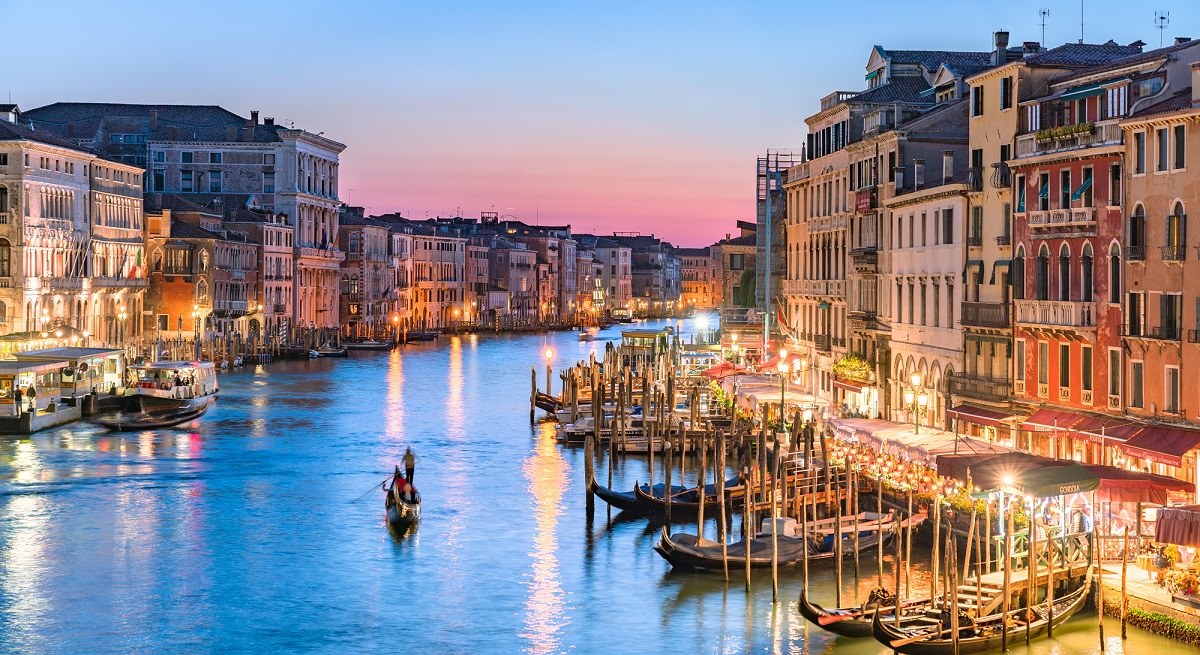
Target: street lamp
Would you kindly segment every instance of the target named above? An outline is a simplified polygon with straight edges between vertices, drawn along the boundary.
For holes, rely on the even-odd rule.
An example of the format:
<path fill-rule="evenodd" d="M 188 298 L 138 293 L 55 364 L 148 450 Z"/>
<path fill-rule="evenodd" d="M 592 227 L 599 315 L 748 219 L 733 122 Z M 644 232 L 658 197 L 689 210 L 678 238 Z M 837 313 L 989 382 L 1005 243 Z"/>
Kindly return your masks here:
<path fill-rule="evenodd" d="M 737 361 L 738 348 L 737 343 L 738 336 L 736 332 L 731 335 L 732 348 L 735 359 L 735 366 L 738 362 Z"/>
<path fill-rule="evenodd" d="M 194 339 L 196 347 L 196 359 L 200 359 L 201 355 L 199 336 L 199 325 L 200 309 L 197 303 L 194 307 L 192 314 L 194 323 Z"/>
<path fill-rule="evenodd" d="M 123 348 L 125 344 L 124 339 L 124 326 L 127 315 L 123 305 L 118 307 L 119 312 L 118 316 L 119 320 L 118 331 L 118 340 Z"/>
<path fill-rule="evenodd" d="M 548 348 L 544 351 L 544 356 L 546 360 L 546 369 L 547 395 L 552 395 L 552 382 L 551 378 L 552 372 L 552 366 L 551 364 L 554 354 L 552 349 Z"/>
<path fill-rule="evenodd" d="M 903 394 L 904 400 L 913 416 L 914 424 L 914 434 L 919 434 L 920 417 L 925 413 L 928 403 L 929 397 L 927 392 L 921 383 L 922 381 L 919 373 L 915 373 L 911 376 L 910 385 L 905 387 Z"/>
<path fill-rule="evenodd" d="M 84 346 L 86 347 L 90 345 L 90 331 L 84 330 L 82 334 L 84 341 Z"/>
<path fill-rule="evenodd" d="M 785 421 L 786 403 L 786 386 L 787 374 L 789 370 L 789 365 L 786 360 L 787 354 L 786 350 L 780 350 L 780 360 L 777 367 L 779 372 L 781 387 L 781 394 L 780 417 L 781 424 L 786 425 Z"/>

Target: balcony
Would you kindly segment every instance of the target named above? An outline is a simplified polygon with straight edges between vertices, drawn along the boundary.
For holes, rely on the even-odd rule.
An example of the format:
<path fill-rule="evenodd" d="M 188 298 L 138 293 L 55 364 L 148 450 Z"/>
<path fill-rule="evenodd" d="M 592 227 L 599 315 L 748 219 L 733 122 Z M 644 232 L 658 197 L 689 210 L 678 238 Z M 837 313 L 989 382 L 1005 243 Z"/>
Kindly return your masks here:
<path fill-rule="evenodd" d="M 1179 325 L 1163 325 L 1152 327 L 1134 323 L 1121 326 L 1121 335 L 1128 338 L 1174 341 L 1180 341 L 1183 337 L 1183 331 Z M 1192 339 L 1196 330 L 1191 330 L 1188 334 L 1189 342 L 1194 342 Z"/>
<path fill-rule="evenodd" d="M 948 378 L 950 394 L 962 398 L 971 398 L 991 402 L 1006 402 L 1010 397 L 1011 384 L 1008 379 L 977 376 L 964 373 L 954 373 Z"/>
<path fill-rule="evenodd" d="M 1144 246 L 1127 244 L 1125 247 L 1125 256 L 1127 261 L 1139 261 L 1137 262 L 1145 261 L 1146 250 Z"/>
<path fill-rule="evenodd" d="M 246 271 L 244 270 L 239 269 L 231 271 L 230 275 L 231 279 L 236 280 L 244 280 L 246 276 Z"/>
<path fill-rule="evenodd" d="M 992 164 L 991 184 L 994 189 L 1008 189 L 1011 185 L 1011 181 L 1010 168 L 1006 162 L 998 162 Z"/>
<path fill-rule="evenodd" d="M 982 243 L 983 239 L 982 235 L 971 235 L 966 238 L 966 245 L 969 247 L 976 247 L 974 248 L 982 247 Z"/>
<path fill-rule="evenodd" d="M 1028 224 L 1037 229 L 1045 229 L 1057 227 L 1074 227 L 1091 225 L 1095 224 L 1095 208 L 1089 207 L 1082 208 L 1042 210 L 1028 211 Z"/>
<path fill-rule="evenodd" d="M 1045 300 L 1015 300 L 1016 323 L 1031 326 L 1037 326 L 1053 328 L 1096 328 L 1096 302 L 1055 301 Z"/>
<path fill-rule="evenodd" d="M 148 280 L 144 278 L 101 277 L 90 278 L 90 286 L 94 288 L 144 288 L 148 286 Z"/>
<path fill-rule="evenodd" d="M 312 247 L 296 247 L 295 250 L 297 256 L 304 258 L 319 258 L 339 262 L 345 260 L 345 253 L 331 248 L 324 249 Z"/>
<path fill-rule="evenodd" d="M 273 312 L 278 314 L 286 312 L 286 304 L 272 304 Z"/>
<path fill-rule="evenodd" d="M 36 293 L 40 291 L 44 293 L 65 292 L 74 292 L 83 290 L 86 285 L 83 277 L 27 277 L 25 284 L 27 291 Z"/>
<path fill-rule="evenodd" d="M 248 301 L 244 300 L 233 300 L 219 299 L 214 301 L 213 306 L 213 311 L 224 312 L 246 312 L 248 305 Z"/>
<path fill-rule="evenodd" d="M 967 183 L 971 191 L 978 192 L 983 190 L 983 182 L 984 176 L 982 167 L 972 167 L 967 169 Z"/>
<path fill-rule="evenodd" d="M 1017 157 L 1047 154 L 1100 146 L 1113 146 L 1122 144 L 1122 131 L 1119 125 L 1119 118 L 1095 123 L 1085 123 L 1041 130 L 1017 136 Z"/>
<path fill-rule="evenodd" d="M 9 213 L 5 212 L 0 212 L 0 224 L 10 224 L 10 217 Z"/>
<path fill-rule="evenodd" d="M 817 334 L 819 335 L 814 335 L 813 340 L 818 351 L 825 352 L 831 352 L 831 337 L 827 334 Z"/>
<path fill-rule="evenodd" d="M 850 252 L 855 270 L 860 273 L 867 274 L 874 274 L 878 272 L 878 252 L 875 245 L 852 248 Z"/>
<path fill-rule="evenodd" d="M 876 322 L 877 314 L 875 310 L 856 310 L 848 312 L 848 321 L 851 328 L 859 330 L 873 330 L 878 328 Z"/>
<path fill-rule="evenodd" d="M 1163 261 L 1168 262 L 1181 262 L 1185 260 L 1186 256 L 1186 246 L 1182 245 L 1168 245 L 1160 247 Z"/>
<path fill-rule="evenodd" d="M 1011 246 L 1011 235 L 1001 235 L 996 237 L 996 242 L 998 246 L 1003 247 Z"/>
<path fill-rule="evenodd" d="M 961 324 L 965 326 L 987 328 L 1007 328 L 1011 326 L 1011 318 L 1008 304 L 1004 303 L 980 302 L 962 302 Z"/>

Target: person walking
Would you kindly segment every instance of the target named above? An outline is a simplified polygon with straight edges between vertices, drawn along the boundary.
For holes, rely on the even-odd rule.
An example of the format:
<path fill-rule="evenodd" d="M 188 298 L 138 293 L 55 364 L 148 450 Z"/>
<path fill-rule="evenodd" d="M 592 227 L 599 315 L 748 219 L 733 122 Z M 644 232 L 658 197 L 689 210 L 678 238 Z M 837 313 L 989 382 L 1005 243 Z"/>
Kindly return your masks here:
<path fill-rule="evenodd" d="M 415 457 L 410 447 L 408 447 L 403 457 L 404 464 L 406 473 L 406 477 L 410 484 L 412 483 L 414 475 L 415 463 Z"/>

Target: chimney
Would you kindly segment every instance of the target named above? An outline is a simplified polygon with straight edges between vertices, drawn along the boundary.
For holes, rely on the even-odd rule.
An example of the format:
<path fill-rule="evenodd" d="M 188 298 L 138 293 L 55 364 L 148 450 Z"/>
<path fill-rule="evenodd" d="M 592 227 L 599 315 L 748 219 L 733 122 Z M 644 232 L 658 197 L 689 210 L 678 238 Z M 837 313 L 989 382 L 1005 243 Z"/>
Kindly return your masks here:
<path fill-rule="evenodd" d="M 265 118 L 264 119 L 264 125 L 267 126 L 274 126 L 276 120 L 272 117 L 267 117 Z"/>
<path fill-rule="evenodd" d="M 158 109 L 150 109 L 149 125 L 149 129 L 151 133 L 157 130 L 158 114 Z"/>
<path fill-rule="evenodd" d="M 1191 97 L 1193 106 L 1200 106 L 1200 62 L 1196 62 L 1191 65 Z"/>
<path fill-rule="evenodd" d="M 894 168 L 895 184 L 895 189 L 902 189 L 904 186 L 904 178 L 905 168 L 900 166 Z"/>
<path fill-rule="evenodd" d="M 999 66 L 1006 64 L 1007 49 L 1009 41 L 1009 33 L 1006 31 L 998 31 L 994 33 L 994 49 L 992 58 L 994 65 Z"/>
<path fill-rule="evenodd" d="M 255 110 L 251 110 L 251 126 L 257 126 L 259 119 L 259 111 Z"/>
<path fill-rule="evenodd" d="M 943 184 L 949 184 L 953 178 L 954 172 L 954 150 L 944 150 L 942 154 L 943 156 Z"/>
<path fill-rule="evenodd" d="M 925 163 L 923 159 L 914 160 L 914 184 L 915 188 L 919 188 L 923 186 L 925 181 L 924 170 Z"/>
<path fill-rule="evenodd" d="M 1041 47 L 1039 42 L 1025 41 L 1022 47 L 1023 55 L 1028 55 L 1035 54 L 1041 51 Z"/>
<path fill-rule="evenodd" d="M 1175 37 L 1174 44 L 1179 45 L 1186 43 L 1192 40 L 1190 37 Z"/>

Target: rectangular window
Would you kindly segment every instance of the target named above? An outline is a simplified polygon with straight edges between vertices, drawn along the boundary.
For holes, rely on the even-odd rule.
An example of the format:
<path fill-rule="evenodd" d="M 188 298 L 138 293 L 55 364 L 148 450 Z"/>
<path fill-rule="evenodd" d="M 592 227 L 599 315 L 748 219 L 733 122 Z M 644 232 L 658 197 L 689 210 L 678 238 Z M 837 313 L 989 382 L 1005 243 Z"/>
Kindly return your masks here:
<path fill-rule="evenodd" d="M 165 185 L 165 171 L 161 170 L 156 170 L 151 174 L 153 175 L 152 184 L 152 190 L 156 192 L 160 192 L 164 191 Z"/>
<path fill-rule="evenodd" d="M 190 193 L 194 192 L 193 176 L 194 176 L 192 171 L 182 171 L 181 176 L 180 191 L 184 193 Z"/>
<path fill-rule="evenodd" d="M 1014 362 L 1015 379 L 1021 381 L 1025 381 L 1025 356 L 1026 342 L 1021 338 L 1016 341 L 1016 355 Z"/>
<path fill-rule="evenodd" d="M 1157 158 L 1157 171 L 1164 171 L 1168 170 L 1168 131 L 1165 129 L 1157 129 L 1156 134 Z"/>
<path fill-rule="evenodd" d="M 1121 202 L 1121 190 L 1122 186 L 1121 171 L 1121 167 L 1119 163 L 1111 164 L 1110 171 L 1110 195 L 1109 206 L 1120 206 Z"/>
<path fill-rule="evenodd" d="M 1143 362 L 1131 362 L 1131 396 L 1129 402 L 1130 407 L 1139 408 L 1143 407 Z"/>
<path fill-rule="evenodd" d="M 896 162 L 896 153 L 894 150 L 888 152 L 888 181 L 894 183 L 896 180 L 895 174 Z"/>
<path fill-rule="evenodd" d="M 153 161 L 159 163 L 165 162 L 165 151 L 155 151 L 152 155 Z"/>
<path fill-rule="evenodd" d="M 1039 342 L 1038 347 L 1038 383 L 1041 385 L 1048 385 L 1048 354 L 1049 350 L 1047 342 Z"/>
<path fill-rule="evenodd" d="M 1182 295 L 1168 293 L 1160 296 L 1160 320 L 1159 337 L 1166 339 L 1178 339 L 1180 335 L 1180 329 L 1182 325 Z"/>
<path fill-rule="evenodd" d="M 942 244 L 950 244 L 954 243 L 954 212 L 953 208 L 947 208 L 942 211 Z"/>
<path fill-rule="evenodd" d="M 1174 126 L 1174 169 L 1181 169 L 1185 168 L 1185 155 L 1186 137 L 1185 126 L 1181 125 Z"/>
<path fill-rule="evenodd" d="M 1002 111 L 1003 110 L 1012 108 L 1012 93 L 1013 79 L 1010 77 L 1001 78 L 1000 101 Z"/>
<path fill-rule="evenodd" d="M 181 162 L 186 164 L 190 163 L 194 163 L 194 152 L 181 152 Z"/>
<path fill-rule="evenodd" d="M 1090 166 L 1083 169 L 1083 178 L 1080 187 L 1080 199 L 1083 207 L 1092 207 L 1094 198 L 1093 185 L 1093 170 Z"/>
<path fill-rule="evenodd" d="M 210 178 L 209 191 L 211 193 L 222 193 L 222 175 L 221 171 L 210 171 L 209 174 Z"/>
<path fill-rule="evenodd" d="M 209 164 L 218 164 L 222 163 L 222 153 L 218 152 L 214 152 L 209 154 Z"/>
<path fill-rule="evenodd" d="M 1062 209 L 1070 208 L 1072 192 L 1071 183 L 1071 174 L 1070 170 L 1062 170 L 1060 173 L 1060 198 L 1059 207 Z"/>
<path fill-rule="evenodd" d="M 983 88 L 981 85 L 972 87 L 972 116 L 981 116 L 983 113 L 983 101 L 984 97 L 983 92 Z"/>
<path fill-rule="evenodd" d="M 1038 207 L 1040 211 L 1045 211 L 1049 210 L 1049 178 L 1049 173 L 1040 173 L 1039 178 Z"/>
<path fill-rule="evenodd" d="M 1109 349 L 1109 366 L 1108 395 L 1118 397 L 1121 395 L 1120 383 L 1121 377 L 1121 355 L 1119 349 Z"/>
<path fill-rule="evenodd" d="M 1002 144 L 1000 147 L 1000 162 L 1007 162 L 1011 157 L 1011 146 L 1008 144 Z"/>
<path fill-rule="evenodd" d="M 1070 344 L 1062 343 L 1059 349 L 1059 368 L 1058 387 L 1070 387 Z"/>
<path fill-rule="evenodd" d="M 1082 346 L 1081 351 L 1081 386 L 1084 391 L 1093 391 L 1093 349 L 1089 346 Z"/>
<path fill-rule="evenodd" d="M 1126 334 L 1129 336 L 1143 336 L 1144 317 L 1143 294 L 1140 292 L 1129 292 L 1127 295 L 1126 318 Z"/>
<path fill-rule="evenodd" d="M 940 327 L 940 325 L 941 287 L 937 285 L 934 286 L 933 301 L 933 309 L 932 313 L 933 321 L 933 327 Z"/>
<path fill-rule="evenodd" d="M 911 325 L 915 324 L 915 285 L 909 283 L 908 288 L 908 323 Z"/>
<path fill-rule="evenodd" d="M 744 266 L 744 256 L 741 254 L 730 254 L 730 266 L 731 270 L 743 270 Z"/>
<path fill-rule="evenodd" d="M 968 236 L 969 245 L 978 246 L 982 244 L 983 210 L 982 206 L 973 206 Z"/>
<path fill-rule="evenodd" d="M 1165 368 L 1164 411 L 1171 413 L 1179 413 L 1180 409 L 1180 373 L 1178 367 L 1169 366 Z"/>
<path fill-rule="evenodd" d="M 927 235 L 928 231 L 927 220 L 927 213 L 923 212 L 921 216 L 921 225 L 922 227 L 921 234 L 922 235 L 921 242 L 922 247 L 927 246 Z"/>
<path fill-rule="evenodd" d="M 1144 174 L 1146 171 L 1146 132 L 1138 132 L 1134 134 L 1135 174 Z"/>
<path fill-rule="evenodd" d="M 1024 176 L 1017 176 L 1016 179 L 1017 206 L 1016 211 L 1023 214 L 1026 210 L 1026 193 L 1027 191 Z"/>
<path fill-rule="evenodd" d="M 921 306 L 920 317 L 921 325 L 923 326 L 927 325 L 927 287 L 923 282 L 921 285 Z"/>
<path fill-rule="evenodd" d="M 275 173 L 264 173 L 263 180 L 263 193 L 274 193 L 275 189 Z"/>

